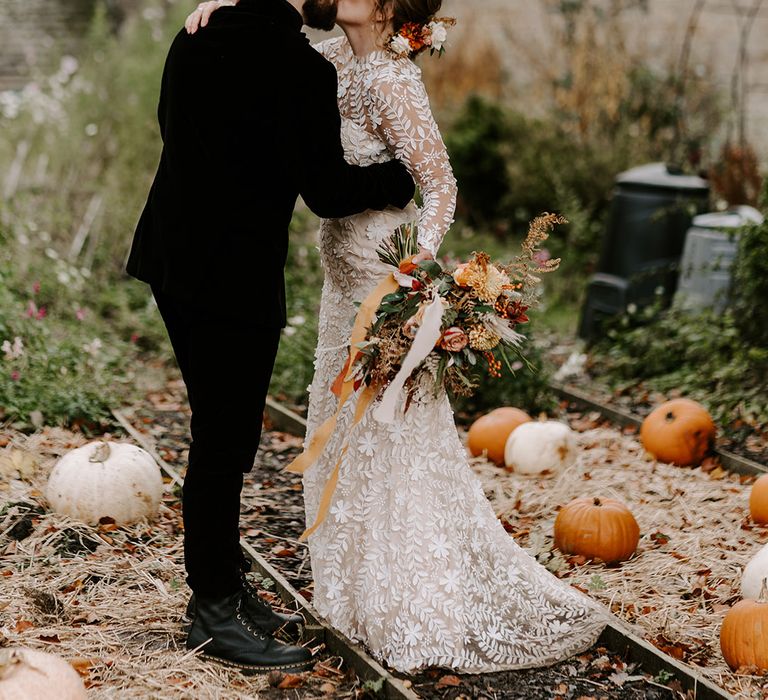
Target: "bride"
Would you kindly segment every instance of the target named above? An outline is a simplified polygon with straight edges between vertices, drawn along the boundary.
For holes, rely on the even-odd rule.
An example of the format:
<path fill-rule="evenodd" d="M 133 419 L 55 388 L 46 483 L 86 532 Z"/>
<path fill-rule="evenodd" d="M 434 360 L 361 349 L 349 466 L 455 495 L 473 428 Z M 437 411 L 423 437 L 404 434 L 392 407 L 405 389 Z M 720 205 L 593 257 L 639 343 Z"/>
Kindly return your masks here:
<path fill-rule="evenodd" d="M 409 672 L 427 666 L 443 666 L 466 672 L 487 672 L 549 665 L 591 647 L 606 624 L 606 614 L 594 602 L 548 572 L 510 538 L 495 515 L 467 461 L 446 394 L 436 395 L 426 386 L 392 424 L 377 423 L 371 406 L 353 427 L 355 401 L 347 403 L 320 457 L 304 476 L 307 524 L 316 523 L 323 491 L 340 457 L 340 473 L 327 516 L 308 539 L 315 587 L 313 602 L 319 613 L 348 637 L 365 643 L 375 656 L 398 671 Z M 435 20 L 443 0 L 338 0 L 337 22 L 345 36 L 320 42 L 315 48 L 336 66 L 345 155 L 349 162 L 363 166 L 397 158 L 407 165 L 420 189 L 424 205 L 322 221 L 319 241 L 325 271 L 314 378 L 310 390 L 307 445 L 318 427 L 337 411 L 337 400 L 330 388 L 349 355 L 347 345 L 357 307 L 390 271 L 378 260 L 377 248 L 403 222 L 418 222 L 419 260 L 434 257 L 453 220 L 457 188 L 444 144 L 434 119 L 419 69 L 412 59 L 430 45 L 409 44 L 407 35 L 422 35 L 437 50 L 445 39 L 445 24 Z M 192 30 L 228 0 L 203 4 L 187 21 Z"/>

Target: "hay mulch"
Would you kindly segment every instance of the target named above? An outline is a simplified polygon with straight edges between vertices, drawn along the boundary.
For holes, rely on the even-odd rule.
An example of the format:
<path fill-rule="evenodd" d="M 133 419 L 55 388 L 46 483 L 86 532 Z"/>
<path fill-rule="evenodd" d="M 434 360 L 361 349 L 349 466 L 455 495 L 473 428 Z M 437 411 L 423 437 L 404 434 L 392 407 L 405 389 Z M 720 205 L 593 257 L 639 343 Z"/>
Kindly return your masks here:
<path fill-rule="evenodd" d="M 645 453 L 630 427 L 621 431 L 603 424 L 597 414 L 570 414 L 571 427 L 579 431 L 580 456 L 573 466 L 554 478 L 527 478 L 499 468 L 479 457 L 472 464 L 506 529 L 545 566 L 606 605 L 641 636 L 666 653 L 691 666 L 738 698 L 768 699 L 768 676 L 730 672 L 719 650 L 719 632 L 724 615 L 740 597 L 740 571 L 768 539 L 768 528 L 756 526 L 749 520 L 748 497 L 752 478 L 726 473 L 713 459 L 692 470 L 658 463 Z M 618 498 L 629 506 L 641 527 L 641 539 L 637 553 L 627 562 L 614 566 L 589 563 L 580 557 L 565 557 L 553 548 L 553 526 L 558 509 L 580 495 Z"/>
<path fill-rule="evenodd" d="M 298 697 L 351 697 L 359 693 L 359 683 L 341 667 L 340 660 L 321 655 L 313 672 L 297 675 L 247 676 L 197 657 L 185 648 L 182 615 L 189 597 L 183 564 L 183 536 L 178 489 L 169 484 L 157 520 L 120 528 L 105 518 L 97 528 L 47 511 L 43 488 L 57 457 L 87 441 L 82 434 L 49 427 L 29 436 L 0 428 L 0 647 L 26 646 L 62 656 L 81 674 L 91 698 L 230 700 L 253 698 Z"/>

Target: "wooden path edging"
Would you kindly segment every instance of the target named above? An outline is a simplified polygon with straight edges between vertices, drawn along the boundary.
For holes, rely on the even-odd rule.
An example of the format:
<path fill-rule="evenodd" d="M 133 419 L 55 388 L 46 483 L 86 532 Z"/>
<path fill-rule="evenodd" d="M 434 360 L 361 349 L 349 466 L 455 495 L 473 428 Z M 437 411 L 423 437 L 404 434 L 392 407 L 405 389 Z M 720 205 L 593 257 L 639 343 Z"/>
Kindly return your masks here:
<path fill-rule="evenodd" d="M 578 388 L 568 385 L 550 381 L 549 387 L 562 398 L 584 406 L 600 413 L 613 422 L 620 425 L 631 425 L 639 428 L 643 421 L 641 417 L 621 409 L 603 404 L 598 398 Z M 722 449 L 717 448 L 713 451 L 719 458 L 723 467 L 729 471 L 745 475 L 760 475 L 768 473 L 768 467 L 749 459 Z"/>
<path fill-rule="evenodd" d="M 256 573 L 273 581 L 277 592 L 285 604 L 298 610 L 308 622 L 305 635 L 312 635 L 332 653 L 342 658 L 363 681 L 383 681 L 382 694 L 388 700 L 419 700 L 419 696 L 367 654 L 362 647 L 331 627 L 292 586 L 287 579 L 269 564 L 245 539 L 241 538 L 240 545 L 244 555 L 251 561 Z M 628 630 L 618 617 L 615 622 L 608 625 L 598 640 L 613 651 L 625 654 L 628 661 L 637 662 L 647 671 L 657 674 L 664 671 L 679 681 L 684 689 L 692 693 L 691 700 L 735 700 L 732 696 L 688 666 L 665 654 Z M 306 426 L 305 419 L 269 398 L 265 410 L 276 429 L 302 436 Z M 148 439 L 135 428 L 119 410 L 113 410 L 113 414 L 122 427 L 149 453 L 172 480 L 170 486 L 183 483 L 179 474 L 161 458 Z M 598 404 L 589 404 L 597 410 Z"/>
<path fill-rule="evenodd" d="M 299 611 L 308 623 L 305 628 L 305 637 L 312 638 L 323 644 L 331 654 L 341 657 L 362 681 L 383 682 L 381 693 L 388 700 L 419 700 L 419 696 L 407 687 L 401 680 L 397 679 L 366 653 L 362 647 L 328 625 L 311 606 L 291 585 L 284 576 L 275 569 L 242 537 L 240 543 L 241 551 L 251 562 L 256 573 L 273 581 L 282 601 L 291 608 Z M 135 441 L 155 459 L 160 467 L 171 479 L 170 487 L 183 484 L 183 480 L 173 467 L 163 460 L 149 440 L 135 428 L 119 409 L 111 411 L 118 422 Z M 293 413 L 283 420 L 293 421 L 291 425 L 302 427 L 303 419 Z M 278 407 L 278 416 L 284 411 L 288 412 L 270 399 L 271 404 Z M 283 421 L 281 429 L 288 431 L 288 427 Z"/>

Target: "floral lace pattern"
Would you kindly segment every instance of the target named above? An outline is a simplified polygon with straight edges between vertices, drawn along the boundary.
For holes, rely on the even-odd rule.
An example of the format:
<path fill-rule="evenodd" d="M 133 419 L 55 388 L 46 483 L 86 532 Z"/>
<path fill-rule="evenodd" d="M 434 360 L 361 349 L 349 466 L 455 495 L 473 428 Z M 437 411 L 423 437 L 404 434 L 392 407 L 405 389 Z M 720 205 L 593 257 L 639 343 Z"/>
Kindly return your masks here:
<path fill-rule="evenodd" d="M 402 672 L 436 664 L 467 672 L 482 672 L 548 665 L 592 646 L 607 622 L 600 607 L 543 568 L 505 532 L 469 466 L 446 395 L 424 390 L 392 425 L 378 424 L 369 411 L 351 432 L 353 405 L 346 406 L 323 454 L 304 476 L 307 523 L 314 522 L 322 490 L 346 440 L 350 446 L 341 464 L 339 481 L 328 518 L 309 541 L 315 589 L 313 601 L 318 611 L 347 636 L 365 643 L 377 658 Z M 386 273 L 375 249 L 402 222 L 427 219 L 424 242 L 434 251 L 451 222 L 454 185 L 447 158 L 441 166 L 443 149 L 439 133 L 407 121 L 404 115 L 421 104 L 423 89 L 411 61 L 378 54 L 359 64 L 343 38 L 321 43 L 320 48 L 339 68 L 345 150 L 349 161 L 363 165 L 403 154 L 420 178 L 426 204 L 420 213 L 413 203 L 404 211 L 390 209 L 322 223 L 321 248 L 326 277 L 322 296 L 315 377 L 310 388 L 309 435 L 335 411 L 337 401 L 329 388 L 346 360 L 346 347 L 357 306 Z M 394 94 L 402 95 L 400 104 L 391 103 Z"/>
<path fill-rule="evenodd" d="M 348 154 L 356 164 L 365 165 L 396 157 L 404 163 L 413 176 L 421 192 L 423 203 L 419 218 L 419 243 L 434 254 L 452 223 L 455 211 L 457 190 L 447 151 L 432 113 L 419 68 L 407 58 L 396 58 L 389 52 L 382 50 L 375 51 L 363 58 L 356 58 L 346 38 L 340 37 L 322 42 L 315 47 L 337 68 L 339 107 L 345 123 L 345 136 L 350 136 Z"/>

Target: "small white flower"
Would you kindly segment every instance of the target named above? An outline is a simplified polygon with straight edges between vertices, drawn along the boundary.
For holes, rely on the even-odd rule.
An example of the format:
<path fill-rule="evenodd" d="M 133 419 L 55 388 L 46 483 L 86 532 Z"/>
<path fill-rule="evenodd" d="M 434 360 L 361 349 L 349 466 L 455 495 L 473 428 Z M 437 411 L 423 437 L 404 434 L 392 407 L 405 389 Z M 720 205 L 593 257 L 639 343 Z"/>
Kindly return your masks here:
<path fill-rule="evenodd" d="M 631 315 L 636 313 L 637 311 L 637 305 L 633 303 L 629 303 L 631 304 L 628 304 L 626 309 L 627 313 Z"/>
<path fill-rule="evenodd" d="M 457 591 L 460 578 L 460 573 L 455 570 L 451 571 L 448 571 L 443 577 L 440 582 L 447 593 L 452 593 Z"/>
<path fill-rule="evenodd" d="M 442 49 L 448 37 L 447 28 L 442 22 L 433 22 L 428 25 L 432 41 L 431 45 L 434 50 L 439 51 Z"/>
<path fill-rule="evenodd" d="M 405 437 L 406 427 L 401 423 L 398 422 L 387 425 L 389 436 L 395 444 L 399 445 L 403 443 Z"/>
<path fill-rule="evenodd" d="M 343 585 L 340 579 L 334 577 L 329 579 L 326 584 L 326 594 L 328 598 L 332 600 L 339 599 L 341 595 L 343 589 Z"/>
<path fill-rule="evenodd" d="M 372 432 L 368 431 L 358 440 L 358 447 L 359 451 L 369 457 L 374 455 L 376 447 L 376 441 Z"/>
<path fill-rule="evenodd" d="M 404 634 L 405 638 L 405 643 L 410 646 L 414 646 L 420 641 L 420 637 L 422 630 L 422 628 L 420 624 L 416 622 L 411 622 L 405 630 Z"/>
<path fill-rule="evenodd" d="M 89 343 L 84 344 L 82 347 L 85 352 L 95 357 L 103 345 L 101 339 L 96 338 Z"/>
<path fill-rule="evenodd" d="M 306 322 L 306 318 L 302 315 L 298 315 L 291 317 L 287 322 L 292 326 L 296 327 L 304 325 Z"/>
<path fill-rule="evenodd" d="M 449 553 L 447 536 L 441 533 L 435 537 L 435 538 L 429 545 L 429 549 L 435 556 L 440 558 L 447 557 Z"/>
<path fill-rule="evenodd" d="M 67 78 L 74 74 L 78 70 L 79 66 L 78 60 L 74 57 L 70 55 L 66 55 L 62 57 L 60 64 L 60 73 Z"/>
<path fill-rule="evenodd" d="M 285 327 L 283 332 L 286 337 L 290 337 L 296 334 L 296 330 L 295 328 L 291 326 L 286 326 L 288 327 Z"/>
<path fill-rule="evenodd" d="M 12 360 L 20 358 L 23 354 L 24 350 L 23 340 L 20 337 L 16 336 L 12 344 L 9 340 L 5 340 L 0 348 L 4 354 L 6 360 Z"/>
<path fill-rule="evenodd" d="M 352 512 L 351 506 L 340 499 L 331 509 L 331 513 L 339 523 L 344 524 L 350 519 Z"/>
<path fill-rule="evenodd" d="M 98 125 L 94 123 L 89 123 L 85 128 L 85 132 L 87 136 L 92 137 L 98 135 Z"/>
<path fill-rule="evenodd" d="M 390 42 L 390 48 L 397 56 L 406 56 L 410 54 L 412 50 L 411 48 L 410 41 L 405 37 L 399 34 L 394 36 Z"/>

